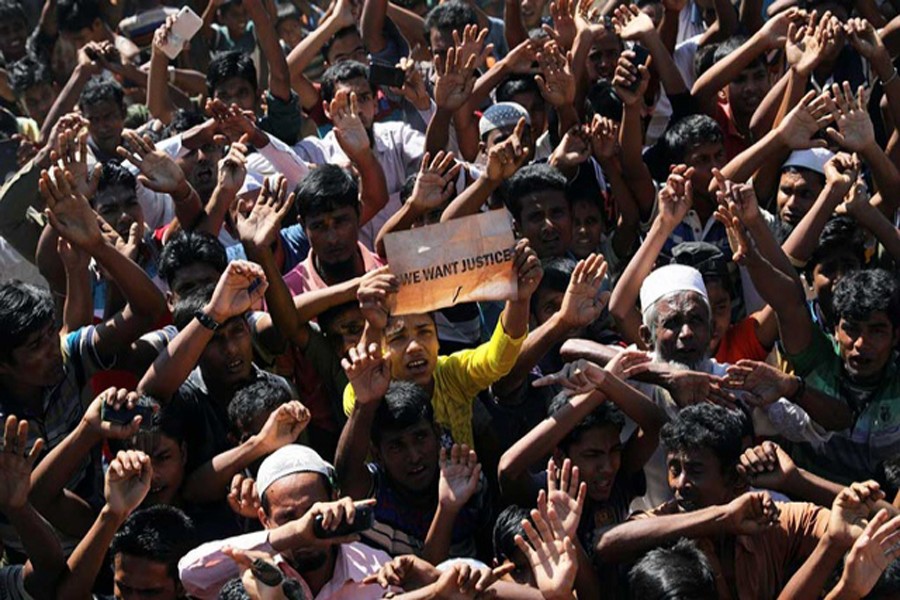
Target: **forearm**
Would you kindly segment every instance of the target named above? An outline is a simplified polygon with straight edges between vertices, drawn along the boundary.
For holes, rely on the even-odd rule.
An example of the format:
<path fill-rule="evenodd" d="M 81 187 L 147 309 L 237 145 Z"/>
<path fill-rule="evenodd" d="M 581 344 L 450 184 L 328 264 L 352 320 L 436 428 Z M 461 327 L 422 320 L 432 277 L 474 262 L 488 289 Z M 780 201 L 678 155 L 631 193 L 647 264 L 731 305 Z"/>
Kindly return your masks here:
<path fill-rule="evenodd" d="M 511 72 L 507 57 L 498 61 L 476 80 L 472 93 L 465 106 L 472 110 L 478 109 L 490 96 L 491 91 L 494 89 L 510 76 Z"/>
<path fill-rule="evenodd" d="M 743 151 L 728 162 L 721 170 L 723 177 L 728 180 L 738 183 L 747 182 L 769 159 L 779 163 L 789 151 L 780 139 L 778 129 L 771 130 L 749 148 Z M 764 194 L 754 180 L 754 186 L 759 197 L 766 198 Z"/>
<path fill-rule="evenodd" d="M 196 504 L 210 503 L 221 500 L 233 477 L 270 452 L 255 435 L 248 440 L 233 448 L 219 454 L 196 469 L 186 477 L 183 490 L 183 496 L 186 501 Z"/>
<path fill-rule="evenodd" d="M 31 490 L 29 496 L 30 501 L 38 511 L 42 513 L 62 496 L 67 482 L 71 480 L 87 458 L 92 448 L 102 440 L 92 434 L 84 422 L 80 422 L 76 428 L 55 447 L 46 456 L 35 468 L 31 477 Z"/>
<path fill-rule="evenodd" d="M 783 245 L 783 251 L 790 257 L 799 262 L 804 263 L 811 257 L 818 244 L 819 237 L 826 224 L 830 219 L 837 205 L 841 203 L 844 197 L 840 190 L 827 183 L 823 189 L 812 208 L 803 217 Z"/>
<path fill-rule="evenodd" d="M 309 172 L 309 166 L 294 152 L 292 148 L 277 138 L 257 129 L 258 139 L 254 143 L 260 155 L 270 163 L 276 172 L 284 175 L 289 190 L 294 190 Z"/>
<path fill-rule="evenodd" d="M 425 539 L 422 551 L 421 557 L 433 565 L 439 564 L 448 558 L 452 540 L 453 526 L 457 516 L 456 512 L 444 506 L 439 502 Z"/>
<path fill-rule="evenodd" d="M 476 214 L 488 200 L 490 196 L 499 186 L 499 182 L 490 181 L 487 177 L 481 176 L 461 193 L 456 196 L 442 213 L 441 218 L 441 222 L 446 222 L 453 219 Z"/>
<path fill-rule="evenodd" d="M 528 39 L 528 33 L 525 27 L 521 14 L 521 4 L 516 0 L 506 0 L 504 13 L 505 35 L 508 47 L 511 49 Z"/>
<path fill-rule="evenodd" d="M 667 51 L 674 56 L 675 49 L 677 44 L 677 38 L 680 16 L 680 11 L 672 10 L 665 6 L 662 19 L 658 29 L 661 39 Z"/>
<path fill-rule="evenodd" d="M 776 125 L 786 92 L 790 75 L 790 69 L 769 89 L 752 116 L 750 122 L 750 129 L 756 138 L 760 138 L 768 132 Z"/>
<path fill-rule="evenodd" d="M 332 15 L 320 24 L 318 28 L 302 39 L 298 45 L 288 54 L 287 61 L 292 80 L 301 75 L 314 59 L 321 49 L 341 27 L 336 15 Z"/>
<path fill-rule="evenodd" d="M 844 544 L 839 544 L 830 536 L 825 533 L 820 539 L 812 553 L 791 578 L 778 596 L 778 600 L 817 600 L 825 588 L 834 567 L 838 564 L 847 548 Z"/>
<path fill-rule="evenodd" d="M 138 391 L 165 403 L 174 395 L 196 365 L 203 351 L 213 336 L 213 332 L 202 325 L 195 317 L 172 341 L 159 355 L 138 384 Z"/>
<path fill-rule="evenodd" d="M 389 233 L 409 230 L 421 214 L 421 212 L 408 200 L 403 206 L 389 218 L 378 232 L 375 243 L 375 249 L 378 255 L 382 258 L 386 258 L 386 253 L 384 245 L 384 239 Z"/>
<path fill-rule="evenodd" d="M 125 520 L 125 516 L 114 514 L 107 504 L 102 510 L 88 533 L 80 542 L 68 560 L 69 571 L 60 584 L 57 593 L 60 600 L 72 599 L 79 600 L 90 596 L 91 590 L 115 534 Z"/>
<path fill-rule="evenodd" d="M 682 514 L 651 517 L 627 522 L 614 527 L 602 535 L 597 545 L 596 556 L 605 563 L 629 563 L 648 550 L 684 537 L 690 539 L 721 536 L 726 520 L 725 507 L 719 505 Z"/>
<path fill-rule="evenodd" d="M 758 31 L 764 23 L 762 13 L 764 3 L 760 0 L 742 0 L 740 4 L 738 17 L 742 30 L 752 35 Z"/>
<path fill-rule="evenodd" d="M 670 227 L 664 225 L 660 219 L 656 219 L 652 225 L 644 241 L 627 265 L 610 297 L 609 311 L 617 321 L 624 321 L 629 313 L 633 312 L 639 296 L 641 284 L 650 273 L 657 258 L 662 250 L 671 231 Z"/>
<path fill-rule="evenodd" d="M 360 225 L 365 224 L 381 211 L 388 202 L 389 198 L 384 171 L 372 152 L 368 151 L 353 162 L 359 172 L 360 198 L 361 202 Z"/>
<path fill-rule="evenodd" d="M 200 221 L 196 228 L 196 230 L 208 233 L 217 238 L 224 223 L 229 209 L 236 197 L 236 190 L 225 189 L 218 184 L 213 191 L 208 202 L 203 209 Z"/>
<path fill-rule="evenodd" d="M 271 19 L 262 3 L 252 2 L 248 5 L 248 15 L 254 24 L 257 39 L 268 67 L 268 83 L 269 91 L 275 98 L 287 102 L 291 97 L 291 79 L 287 63 L 279 42 L 279 38 Z"/>
<path fill-rule="evenodd" d="M 243 241 L 243 246 L 249 260 L 262 266 L 268 285 L 265 293 L 266 307 L 273 326 L 269 328 L 277 339 L 270 342 L 280 350 L 284 349 L 284 340 L 297 340 L 299 332 L 305 324 L 301 322 L 294 305 L 293 297 L 283 279 L 271 248 L 256 247 L 252 242 Z M 306 347 L 304 343 L 299 345 Z"/>
<path fill-rule="evenodd" d="M 426 132 L 425 151 L 434 156 L 442 150 L 446 151 L 449 139 L 449 129 L 452 116 L 451 112 L 439 106 L 427 127 Z"/>
<path fill-rule="evenodd" d="M 66 559 L 56 534 L 31 503 L 26 503 L 23 507 L 13 510 L 3 510 L 13 525 L 30 563 L 31 568 L 26 567 L 25 584 L 27 588 L 36 588 L 46 593 L 52 590 L 56 581 L 66 569 Z M 52 593 L 37 597 L 52 597 Z"/>
<path fill-rule="evenodd" d="M 689 91 L 673 58 L 658 33 L 654 31 L 642 39 L 641 43 L 645 45 L 651 56 L 653 68 L 668 96 L 684 93 Z"/>
<path fill-rule="evenodd" d="M 848 404 L 839 398 L 834 397 L 824 392 L 811 387 L 806 387 L 803 392 L 794 402 L 810 415 L 814 421 L 824 428 L 831 431 L 841 431 L 853 426 L 853 416 Z M 840 491 L 840 485 L 836 491 Z"/>
<path fill-rule="evenodd" d="M 557 312 L 547 321 L 539 326 L 527 336 L 523 343 L 515 364 L 510 372 L 492 385 L 492 390 L 500 402 L 513 400 L 512 396 L 521 389 L 526 382 L 529 374 L 534 367 L 553 347 L 563 341 L 572 329 L 563 322 Z"/>
<path fill-rule="evenodd" d="M 811 502 L 821 506 L 831 506 L 838 494 L 842 491 L 844 486 L 830 481 L 805 470 L 797 468 L 794 475 L 785 483 L 782 491 L 792 499 Z"/>
<path fill-rule="evenodd" d="M 454 114 L 453 121 L 454 130 L 456 134 L 456 141 L 459 152 L 463 159 L 467 161 L 473 161 L 477 158 L 480 148 L 480 141 L 477 121 L 473 117 L 473 110 L 468 109 L 468 105 L 465 105 Z"/>
<path fill-rule="evenodd" d="M 147 275 L 143 269 L 108 243 L 105 242 L 90 252 L 92 257 L 105 269 L 111 279 L 118 287 L 134 315 L 151 324 L 161 317 L 166 312 L 166 302 L 161 292 Z"/>
<path fill-rule="evenodd" d="M 169 95 L 168 82 L 168 57 L 162 52 L 153 48 L 151 56 L 149 74 L 147 80 L 147 107 L 151 115 L 166 124 L 170 124 L 174 111 L 174 106 Z"/>
<path fill-rule="evenodd" d="M 528 325 L 530 313 L 529 300 L 514 300 L 512 301 L 507 301 L 505 308 L 501 315 L 500 321 L 504 331 L 510 338 L 517 339 L 526 335 L 528 331 Z"/>
<path fill-rule="evenodd" d="M 896 228 L 885 216 L 881 211 L 876 208 L 868 205 L 864 209 L 851 214 L 859 224 L 869 230 L 882 245 L 895 262 L 900 262 L 900 229 Z"/>
<path fill-rule="evenodd" d="M 407 41 L 413 53 L 412 57 L 416 60 L 431 60 L 430 52 L 426 57 L 420 57 L 416 49 L 427 51 L 429 44 L 425 31 L 424 18 L 417 14 L 390 1 L 387 8 L 387 15 L 398 29 Z"/>
<path fill-rule="evenodd" d="M 600 366 L 604 366 L 617 355 L 624 350 L 620 347 L 601 344 L 592 340 L 576 338 L 570 338 L 564 342 L 560 349 L 560 357 L 567 362 L 571 362 L 583 358 Z"/>
<path fill-rule="evenodd" d="M 358 398 L 350 416 L 341 433 L 335 456 L 335 468 L 340 489 L 345 494 L 356 500 L 364 499 L 369 490 L 371 480 L 366 464 L 366 460 L 369 450 L 369 443 L 376 407 L 375 403 L 361 405 Z"/>
<path fill-rule="evenodd" d="M 716 95 L 740 74 L 751 62 L 768 48 L 764 36 L 757 33 L 735 51 L 722 60 L 717 62 L 698 78 L 692 89 L 692 94 L 701 104 L 708 114 L 715 109 Z"/>
<path fill-rule="evenodd" d="M 382 51 L 386 44 L 384 37 L 384 29 L 387 12 L 388 0 L 364 0 L 362 10 L 360 16 L 360 33 L 368 51 L 371 53 L 376 53 Z"/>
<path fill-rule="evenodd" d="M 647 434 L 657 433 L 666 421 L 666 416 L 663 410 L 655 404 L 644 394 L 611 373 L 606 373 L 606 377 L 599 389 L 609 400 L 618 406 L 625 415 L 633 421 Z"/>
<path fill-rule="evenodd" d="M 878 144 L 870 144 L 860 153 L 861 157 L 870 167 L 875 186 L 882 195 L 883 201 L 879 207 L 889 218 L 893 217 L 895 211 L 900 204 L 896 199 L 896 190 L 900 188 L 900 172 Z"/>
<path fill-rule="evenodd" d="M 73 72 L 49 111 L 43 122 L 40 134 L 40 142 L 43 144 L 48 142 L 47 138 L 53 126 L 64 115 L 72 111 L 75 106 L 86 83 L 90 80 L 91 76 L 82 65 L 78 65 Z"/>
<path fill-rule="evenodd" d="M 93 292 L 90 277 L 90 272 L 86 269 L 82 272 L 70 272 L 67 268 L 66 273 L 66 294 L 63 318 L 63 328 L 66 333 L 74 331 L 84 326 L 91 325 L 93 318 Z"/>
<path fill-rule="evenodd" d="M 641 219 L 650 219 L 656 199 L 656 192 L 649 169 L 643 159 L 643 133 L 640 112 L 635 106 L 624 105 L 619 137 L 619 141 L 621 149 L 621 171 L 622 177 L 633 193 Z"/>

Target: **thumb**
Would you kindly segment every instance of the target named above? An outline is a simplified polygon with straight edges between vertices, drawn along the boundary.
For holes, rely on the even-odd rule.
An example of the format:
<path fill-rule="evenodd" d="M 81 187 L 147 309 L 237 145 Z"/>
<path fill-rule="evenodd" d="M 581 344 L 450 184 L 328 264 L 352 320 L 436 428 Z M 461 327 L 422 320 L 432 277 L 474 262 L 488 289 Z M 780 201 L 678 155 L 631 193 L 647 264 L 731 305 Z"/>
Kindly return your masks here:
<path fill-rule="evenodd" d="M 141 233 L 141 224 L 138 222 L 133 222 L 129 228 L 128 243 L 132 245 L 136 245 L 139 242 Z"/>

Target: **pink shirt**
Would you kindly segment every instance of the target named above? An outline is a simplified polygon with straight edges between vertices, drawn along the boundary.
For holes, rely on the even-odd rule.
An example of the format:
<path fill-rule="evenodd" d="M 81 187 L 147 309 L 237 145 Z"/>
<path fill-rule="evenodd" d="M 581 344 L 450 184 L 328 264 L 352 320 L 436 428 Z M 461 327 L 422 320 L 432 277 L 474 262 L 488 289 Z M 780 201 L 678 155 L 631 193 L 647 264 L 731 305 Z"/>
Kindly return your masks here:
<path fill-rule="evenodd" d="M 306 259 L 284 275 L 283 279 L 293 295 L 295 296 L 307 291 L 323 289 L 329 286 L 321 277 L 315 268 L 315 255 L 313 250 L 311 249 Z M 365 273 L 383 265 L 384 261 L 365 247 L 362 243 L 358 242 L 358 249 L 363 260 Z"/>
<path fill-rule="evenodd" d="M 234 577 L 240 576 L 240 572 L 235 562 L 222 552 L 222 547 L 229 546 L 246 550 L 259 550 L 274 555 L 275 561 L 287 577 L 297 580 L 303 587 L 307 597 L 316 600 L 380 600 L 386 591 L 377 584 L 363 584 L 362 580 L 369 575 L 376 573 L 381 566 L 392 559 L 386 553 L 357 542 L 340 545 L 331 580 L 314 596 L 304 580 L 268 543 L 268 531 L 265 530 L 204 544 L 196 548 L 183 557 L 178 564 L 179 576 L 186 592 L 194 598 L 215 600 L 224 584 Z"/>

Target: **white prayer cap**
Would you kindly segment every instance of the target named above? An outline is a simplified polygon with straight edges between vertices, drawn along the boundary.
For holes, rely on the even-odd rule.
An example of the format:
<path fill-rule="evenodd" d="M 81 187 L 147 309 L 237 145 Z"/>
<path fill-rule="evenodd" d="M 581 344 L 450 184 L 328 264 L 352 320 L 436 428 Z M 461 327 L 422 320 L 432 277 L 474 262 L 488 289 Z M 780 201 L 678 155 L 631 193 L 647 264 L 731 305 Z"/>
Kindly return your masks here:
<path fill-rule="evenodd" d="M 675 264 L 670 264 L 657 269 L 649 274 L 641 285 L 640 293 L 641 311 L 645 311 L 656 302 L 669 294 L 686 291 L 693 291 L 698 293 L 708 300 L 708 295 L 700 272 L 696 269 L 687 265 Z"/>
<path fill-rule="evenodd" d="M 295 444 L 289 444 L 279 449 L 266 458 L 261 465 L 258 472 L 256 481 L 258 497 L 262 498 L 267 488 L 277 480 L 292 474 L 309 472 L 321 474 L 327 479 L 330 485 L 334 486 L 335 476 L 333 466 L 327 462 L 314 450 L 306 446 Z"/>
<path fill-rule="evenodd" d="M 479 136 L 482 138 L 491 131 L 502 128 L 514 128 L 521 118 L 525 118 L 527 126 L 531 124 L 530 115 L 522 105 L 514 102 L 500 102 L 491 106 L 485 110 L 479 122 Z"/>
<path fill-rule="evenodd" d="M 796 150 L 791 153 L 786 161 L 782 166 L 782 169 L 790 167 L 800 168 L 810 170 L 823 175 L 825 174 L 824 166 L 835 154 L 826 148 L 809 148 L 811 149 Z"/>

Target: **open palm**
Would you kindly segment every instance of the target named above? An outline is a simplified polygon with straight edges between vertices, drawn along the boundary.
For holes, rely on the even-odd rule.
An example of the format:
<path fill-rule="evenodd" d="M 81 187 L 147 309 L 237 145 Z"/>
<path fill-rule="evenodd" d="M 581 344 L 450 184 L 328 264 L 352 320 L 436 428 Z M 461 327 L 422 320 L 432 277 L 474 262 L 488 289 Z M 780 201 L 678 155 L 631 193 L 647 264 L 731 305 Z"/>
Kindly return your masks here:
<path fill-rule="evenodd" d="M 462 509 L 475 493 L 478 486 L 481 468 L 474 450 L 470 450 L 468 446 L 454 444 L 449 454 L 445 448 L 441 448 L 440 463 L 439 498 L 441 505 L 456 512 Z"/>

